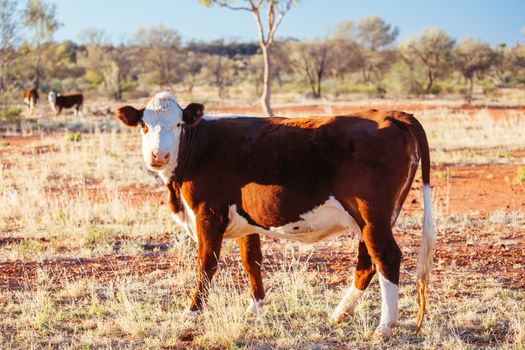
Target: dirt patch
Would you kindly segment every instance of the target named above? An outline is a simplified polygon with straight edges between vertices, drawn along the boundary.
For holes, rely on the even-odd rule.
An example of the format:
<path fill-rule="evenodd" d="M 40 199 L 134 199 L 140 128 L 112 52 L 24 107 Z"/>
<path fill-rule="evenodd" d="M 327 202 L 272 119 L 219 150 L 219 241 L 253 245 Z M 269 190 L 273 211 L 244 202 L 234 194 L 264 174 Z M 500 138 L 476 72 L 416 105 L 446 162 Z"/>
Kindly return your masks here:
<path fill-rule="evenodd" d="M 9 145 L 9 146 L 18 147 L 25 147 L 43 139 L 43 135 L 34 135 L 26 136 L 12 135 L 14 136 L 6 135 L 0 135 L 0 142 L 2 142 Z"/>
<path fill-rule="evenodd" d="M 520 210 L 525 211 L 525 184 L 513 184 L 513 180 L 516 176 L 517 167 L 512 165 L 485 165 L 471 166 L 442 166 L 431 168 L 431 186 L 433 187 L 434 199 L 439 205 L 440 210 L 445 214 L 458 213 L 492 213 L 500 210 L 514 212 Z M 406 214 L 421 210 L 422 200 L 421 181 L 416 179 L 405 203 L 404 208 Z"/>

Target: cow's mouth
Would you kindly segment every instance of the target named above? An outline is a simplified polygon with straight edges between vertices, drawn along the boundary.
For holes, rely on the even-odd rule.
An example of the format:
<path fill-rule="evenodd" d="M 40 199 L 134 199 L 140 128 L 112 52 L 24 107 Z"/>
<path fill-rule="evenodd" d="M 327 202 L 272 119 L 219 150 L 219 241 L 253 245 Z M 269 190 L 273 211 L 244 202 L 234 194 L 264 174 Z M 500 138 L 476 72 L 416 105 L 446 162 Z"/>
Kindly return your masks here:
<path fill-rule="evenodd" d="M 159 171 L 164 169 L 168 164 L 166 163 L 150 163 L 148 167 L 152 170 L 155 171 Z"/>

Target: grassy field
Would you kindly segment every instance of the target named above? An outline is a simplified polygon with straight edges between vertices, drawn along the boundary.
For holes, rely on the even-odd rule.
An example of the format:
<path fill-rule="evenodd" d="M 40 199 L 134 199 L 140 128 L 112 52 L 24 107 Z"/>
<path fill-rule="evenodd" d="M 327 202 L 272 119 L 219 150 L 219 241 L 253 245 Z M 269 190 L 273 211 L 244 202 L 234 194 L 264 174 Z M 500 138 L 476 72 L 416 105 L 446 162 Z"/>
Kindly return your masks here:
<path fill-rule="evenodd" d="M 400 321 L 393 337 L 386 342 L 372 336 L 380 316 L 380 296 L 378 283 L 374 281 L 357 309 L 357 316 L 339 325 L 327 320 L 352 280 L 358 243 L 346 236 L 312 246 L 264 239 L 265 263 L 263 272 L 269 300 L 260 319 L 244 315 L 248 300 L 247 283 L 234 242 L 225 242 L 219 270 L 205 311 L 196 321 L 181 317 L 195 284 L 196 244 L 175 228 L 165 203 L 167 197 L 159 179 L 145 169 L 140 153 L 140 138 L 136 131 L 121 128 L 112 116 L 88 110 L 84 116 L 51 117 L 43 106 L 38 117 L 0 126 L 0 348 L 5 349 L 192 349 L 322 349 L 397 348 L 473 349 L 483 347 L 525 349 L 525 158 L 525 110 L 508 106 L 495 114 L 490 108 L 463 109 L 454 103 L 413 106 L 414 112 L 425 127 L 431 144 L 433 199 L 438 241 L 430 292 L 430 308 L 423 330 L 414 336 L 416 307 L 415 294 L 415 261 L 421 233 L 421 182 L 417 179 L 394 231 L 404 254 L 400 302 Z M 289 106 L 281 108 L 285 115 L 319 114 L 319 107 Z M 321 113 L 360 109 L 363 105 L 324 104 Z M 214 106 L 211 111 L 230 111 L 229 106 Z M 412 113 L 411 106 L 405 103 L 403 109 Z M 105 102 L 110 111 L 115 106 Z"/>

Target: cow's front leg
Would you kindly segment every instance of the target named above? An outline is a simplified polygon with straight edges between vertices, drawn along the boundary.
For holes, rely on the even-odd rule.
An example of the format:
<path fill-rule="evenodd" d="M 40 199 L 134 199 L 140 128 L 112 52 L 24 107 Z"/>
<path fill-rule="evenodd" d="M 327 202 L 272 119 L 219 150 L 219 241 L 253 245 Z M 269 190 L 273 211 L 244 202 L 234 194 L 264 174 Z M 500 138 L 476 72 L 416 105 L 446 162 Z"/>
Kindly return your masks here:
<path fill-rule="evenodd" d="M 189 309 L 186 315 L 194 316 L 202 309 L 207 296 L 211 281 L 218 268 L 218 263 L 225 226 L 224 219 L 213 213 L 215 211 L 207 209 L 197 214 L 196 221 L 196 226 L 198 241 L 198 257 L 197 261 L 198 267 L 197 284 L 195 292 Z"/>
<path fill-rule="evenodd" d="M 249 278 L 251 289 L 251 296 L 250 303 L 246 311 L 248 313 L 259 315 L 262 313 L 261 307 L 264 303 L 265 293 L 263 285 L 261 272 L 262 262 L 262 256 L 260 240 L 260 236 L 257 234 L 253 234 L 237 239 L 240 250 L 241 259 L 245 270 Z"/>

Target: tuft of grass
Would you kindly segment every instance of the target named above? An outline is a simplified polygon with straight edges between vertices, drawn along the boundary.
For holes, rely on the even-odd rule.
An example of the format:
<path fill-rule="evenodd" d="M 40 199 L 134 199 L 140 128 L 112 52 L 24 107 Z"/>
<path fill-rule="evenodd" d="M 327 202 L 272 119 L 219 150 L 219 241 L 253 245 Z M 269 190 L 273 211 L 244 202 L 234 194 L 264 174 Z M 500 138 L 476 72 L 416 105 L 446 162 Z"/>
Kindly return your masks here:
<path fill-rule="evenodd" d="M 436 171 L 435 170 L 434 175 L 437 179 L 443 180 L 446 180 L 447 178 L 447 172 L 443 171 Z"/>
<path fill-rule="evenodd" d="M 518 184 L 522 184 L 525 180 L 525 167 L 521 166 L 523 167 L 518 167 L 516 171 L 516 175 L 514 179 L 514 183 Z"/>
<path fill-rule="evenodd" d="M 82 136 L 81 132 L 71 132 L 66 135 L 66 141 L 71 142 L 77 142 L 81 141 L 81 136 Z"/>

